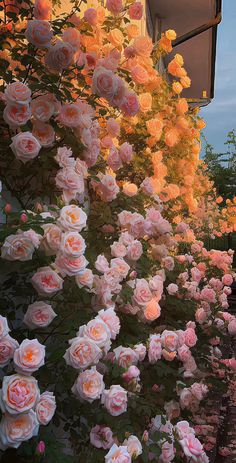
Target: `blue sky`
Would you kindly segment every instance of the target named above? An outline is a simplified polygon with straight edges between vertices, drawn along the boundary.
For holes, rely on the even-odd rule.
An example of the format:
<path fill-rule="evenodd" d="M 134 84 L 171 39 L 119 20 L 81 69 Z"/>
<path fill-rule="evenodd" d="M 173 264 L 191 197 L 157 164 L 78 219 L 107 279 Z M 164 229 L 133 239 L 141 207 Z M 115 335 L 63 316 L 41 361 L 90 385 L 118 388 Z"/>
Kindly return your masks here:
<path fill-rule="evenodd" d="M 207 123 L 207 127 L 203 132 L 208 139 L 209 143 L 213 145 L 216 151 L 225 150 L 224 143 L 228 130 L 236 129 L 236 41 L 236 0 L 223 0 L 223 17 L 222 21 L 218 27 L 217 46 L 216 68 L 215 81 L 215 95 L 213 100 L 207 107 L 202 109 L 201 113 Z"/>

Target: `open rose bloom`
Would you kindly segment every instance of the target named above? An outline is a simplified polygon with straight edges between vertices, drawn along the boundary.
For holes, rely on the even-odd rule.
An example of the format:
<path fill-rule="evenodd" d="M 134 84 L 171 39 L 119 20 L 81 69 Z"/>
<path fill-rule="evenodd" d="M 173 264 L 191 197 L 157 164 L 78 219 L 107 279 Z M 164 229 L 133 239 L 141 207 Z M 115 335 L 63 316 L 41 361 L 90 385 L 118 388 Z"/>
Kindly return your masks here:
<path fill-rule="evenodd" d="M 1 295 L 0 302 L 0 406 L 2 414 L 0 425 L 0 450 L 14 448 L 16 460 L 28 461 L 45 457 L 48 462 L 65 461 L 110 463 L 157 462 L 209 463 L 207 453 L 214 448 L 222 413 L 221 405 L 213 400 L 228 392 L 230 403 L 234 403 L 236 360 L 226 348 L 236 337 L 236 316 L 230 310 L 234 297 L 234 250 L 209 249 L 209 237 L 227 243 L 226 234 L 231 234 L 233 245 L 236 228 L 236 197 L 219 198 L 208 168 L 201 158 L 201 131 L 205 125 L 200 113 L 185 97 L 192 80 L 194 89 L 196 76 L 187 76 L 196 53 L 180 55 L 175 47 L 178 34 L 171 28 L 160 33 L 155 44 L 147 30 L 145 18 L 152 17 L 152 1 L 148 7 L 144 0 L 97 0 L 93 2 L 54 2 L 50 0 L 10 1 L 0 2 L 2 48 L 0 58 L 2 69 L 0 105 L 2 123 L 0 159 L 0 191 L 3 217 L 0 238 Z M 206 58 L 199 48 L 198 53 L 207 68 Z M 235 144 L 234 135 L 230 135 L 230 150 Z M 195 2 L 200 15 L 201 2 Z"/>

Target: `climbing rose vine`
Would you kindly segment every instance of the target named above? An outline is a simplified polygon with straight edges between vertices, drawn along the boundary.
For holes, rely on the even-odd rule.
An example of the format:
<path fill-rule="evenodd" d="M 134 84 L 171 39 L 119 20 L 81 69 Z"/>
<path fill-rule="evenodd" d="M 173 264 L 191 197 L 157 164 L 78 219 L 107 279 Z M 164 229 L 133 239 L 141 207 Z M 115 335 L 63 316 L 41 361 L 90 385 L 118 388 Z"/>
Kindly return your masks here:
<path fill-rule="evenodd" d="M 141 37 L 139 23 L 143 15 L 143 5 L 138 1 L 110 0 L 89 7 L 73 0 L 64 12 L 47 0 L 26 1 L 22 2 L 0 3 L 2 49 L 0 53 L 1 75 L 1 170 L 3 210 L 6 219 L 0 230 L 2 282 L 0 327 L 1 407 L 0 446 L 2 452 L 14 447 L 22 461 L 36 461 L 44 454 L 47 461 L 67 462 L 123 463 L 156 461 L 160 463 L 183 462 L 207 463 L 209 446 L 206 438 L 209 428 L 205 410 L 207 396 L 225 388 L 228 373 L 236 368 L 235 359 L 222 359 L 221 345 L 227 337 L 236 335 L 236 319 L 227 312 L 227 296 L 231 293 L 233 251 L 207 250 L 204 245 L 205 232 L 218 236 L 236 229 L 235 199 L 220 211 L 216 192 L 199 157 L 200 135 L 204 122 L 181 94 L 191 84 L 181 56 L 177 54 L 168 59 L 176 33 L 171 30 L 164 32 L 156 45 L 147 35 Z M 162 59 L 168 60 L 168 81 L 157 69 Z"/>

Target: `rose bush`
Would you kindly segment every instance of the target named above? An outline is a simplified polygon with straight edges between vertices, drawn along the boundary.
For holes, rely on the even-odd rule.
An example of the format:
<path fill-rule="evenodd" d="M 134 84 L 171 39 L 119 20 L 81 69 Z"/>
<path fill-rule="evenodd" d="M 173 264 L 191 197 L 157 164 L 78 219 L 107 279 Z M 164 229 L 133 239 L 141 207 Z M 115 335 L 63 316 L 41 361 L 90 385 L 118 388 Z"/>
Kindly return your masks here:
<path fill-rule="evenodd" d="M 39 448 L 45 449 L 47 461 L 70 461 L 131 463 L 131 461 L 169 463 L 174 460 L 207 463 L 207 442 L 202 428 L 198 439 L 199 423 L 206 423 L 205 402 L 207 395 L 226 388 L 227 375 L 235 366 L 235 359 L 222 359 L 221 344 L 230 336 L 235 336 L 236 318 L 227 312 L 227 299 L 233 279 L 232 268 L 233 251 L 207 250 L 204 245 L 204 234 L 219 235 L 236 229 L 235 199 L 220 211 L 215 190 L 199 158 L 201 130 L 205 123 L 180 93 L 191 84 L 182 57 L 176 53 L 168 65 L 169 81 L 158 72 L 156 65 L 162 55 L 171 52 L 176 35 L 173 30 L 165 31 L 156 45 L 148 36 L 142 37 L 137 24 L 143 13 L 142 3 L 134 1 L 112 0 L 88 8 L 72 1 L 69 10 L 53 16 L 51 2 L 43 0 L 28 1 L 17 4 L 11 12 L 3 4 L 4 16 L 1 27 L 3 45 L 0 57 L 2 72 L 0 109 L 2 113 L 1 180 L 18 202 L 17 212 L 3 197 L 6 222 L 1 229 L 1 265 L 3 273 L 0 325 L 0 363 L 2 370 L 0 449 L 15 448 L 24 461 L 37 461 Z"/>

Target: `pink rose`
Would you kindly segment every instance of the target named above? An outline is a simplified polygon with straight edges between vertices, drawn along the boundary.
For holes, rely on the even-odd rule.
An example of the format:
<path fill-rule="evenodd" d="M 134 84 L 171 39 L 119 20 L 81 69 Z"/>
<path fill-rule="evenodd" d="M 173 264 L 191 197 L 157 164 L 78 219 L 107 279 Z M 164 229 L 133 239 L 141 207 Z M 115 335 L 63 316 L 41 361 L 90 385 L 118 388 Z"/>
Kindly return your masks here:
<path fill-rule="evenodd" d="M 128 245 L 127 252 L 127 258 L 133 261 L 135 261 L 139 260 L 143 253 L 143 248 L 141 242 L 137 240 L 135 240 L 130 244 Z"/>
<path fill-rule="evenodd" d="M 195 314 L 196 321 L 201 324 L 202 324 L 206 321 L 207 317 L 207 314 L 203 307 L 199 307 L 201 308 L 198 308 Z"/>
<path fill-rule="evenodd" d="M 85 255 L 82 255 L 78 257 L 71 257 L 59 253 L 56 258 L 55 261 L 55 266 L 59 271 L 63 277 L 67 275 L 68 276 L 75 276 L 79 274 L 84 272 L 85 269 L 88 264 L 88 262 L 84 256 Z"/>
<path fill-rule="evenodd" d="M 234 319 L 230 321 L 229 320 L 228 329 L 229 334 L 234 336 L 235 334 L 236 336 L 236 319 Z"/>
<path fill-rule="evenodd" d="M 122 376 L 125 382 L 126 381 L 128 383 L 135 379 L 138 381 L 140 380 L 140 372 L 139 368 L 138 368 L 134 365 L 130 365 L 127 370 Z"/>
<path fill-rule="evenodd" d="M 62 105 L 59 112 L 58 119 L 63 126 L 73 128 L 78 128 L 79 125 L 80 127 L 81 121 L 81 111 L 79 105 L 75 103 L 67 103 L 63 105 Z"/>
<path fill-rule="evenodd" d="M 117 15 L 122 11 L 123 7 L 122 0 L 107 0 L 106 3 L 106 7 L 110 12 L 116 16 Z"/>
<path fill-rule="evenodd" d="M 51 19 L 52 9 L 51 1 L 49 0 L 35 0 L 33 12 L 35 19 L 40 20 L 47 20 L 49 21 Z"/>
<path fill-rule="evenodd" d="M 167 350 L 171 352 L 175 351 L 177 350 L 178 342 L 178 335 L 174 331 L 164 330 L 161 336 L 162 347 Z"/>
<path fill-rule="evenodd" d="M 167 289 L 168 293 L 168 294 L 173 296 L 174 295 L 178 292 L 178 285 L 177 285 L 173 283 L 172 283 L 168 285 L 166 289 Z"/>
<path fill-rule="evenodd" d="M 97 344 L 100 348 L 104 348 L 109 351 L 110 346 L 110 342 L 111 334 L 110 330 L 107 324 L 101 319 L 97 317 L 94 319 L 90 320 L 87 324 L 80 327 L 79 332 L 79 336 L 87 337 L 88 338 Z"/>
<path fill-rule="evenodd" d="M 191 353 L 189 347 L 185 345 L 183 345 L 178 349 L 177 353 L 178 351 L 178 357 L 180 361 L 184 362 L 188 361 L 191 356 Z"/>
<path fill-rule="evenodd" d="M 62 232 L 60 228 L 56 225 L 52 223 L 51 223 L 41 226 L 44 230 L 44 234 L 43 238 L 41 242 L 41 245 L 44 250 L 44 251 L 47 256 L 54 255 L 56 254 L 59 249 L 61 241 Z"/>
<path fill-rule="evenodd" d="M 181 445 L 185 455 L 189 458 L 191 458 L 194 462 L 198 462 L 200 461 L 200 457 L 203 457 L 204 453 L 203 447 L 199 440 L 196 438 L 191 434 L 189 434 L 181 440 L 179 441 Z"/>
<path fill-rule="evenodd" d="M 85 21 L 87 21 L 91 26 L 95 26 L 97 24 L 98 20 L 97 13 L 96 9 L 92 8 L 88 8 L 84 13 L 84 17 Z"/>
<path fill-rule="evenodd" d="M 138 344 L 134 346 L 134 350 L 138 357 L 139 362 L 140 361 L 143 361 L 146 355 L 147 349 L 145 345 L 141 343 L 139 344 Z"/>
<path fill-rule="evenodd" d="M 231 274 L 225 274 L 222 278 L 222 283 L 227 286 L 231 286 L 233 282 L 233 278 Z"/>
<path fill-rule="evenodd" d="M 107 260 L 104 255 L 99 255 L 96 260 L 95 264 L 95 268 L 101 273 L 105 273 L 109 268 L 109 264 Z"/>
<path fill-rule="evenodd" d="M 193 435 L 195 434 L 194 429 L 190 427 L 189 423 L 186 421 L 180 421 L 175 425 L 175 429 L 177 432 L 179 439 L 182 439 L 186 437 L 191 434 Z"/>
<path fill-rule="evenodd" d="M 111 255 L 114 257 L 125 257 L 127 252 L 125 245 L 119 242 L 114 242 L 111 246 Z"/>
<path fill-rule="evenodd" d="M 78 207 L 79 206 L 72 204 L 74 205 L 65 206 L 61 209 L 60 214 L 60 218 L 59 216 L 58 222 L 63 229 L 63 230 L 68 231 L 76 231 L 80 232 L 86 226 L 87 216 L 82 209 Z"/>
<path fill-rule="evenodd" d="M 80 288 L 85 286 L 91 289 L 93 285 L 94 276 L 91 269 L 85 269 L 85 270 L 77 275 L 76 274 L 75 280 L 77 284 Z"/>
<path fill-rule="evenodd" d="M 85 369 L 89 366 L 97 364 L 102 356 L 102 351 L 95 342 L 91 339 L 84 337 L 78 336 L 70 341 L 70 346 L 67 350 L 64 356 L 66 363 L 76 369 Z"/>
<path fill-rule="evenodd" d="M 99 67 L 94 71 L 93 78 L 92 91 L 98 95 L 98 96 L 108 99 L 106 100 L 110 100 L 116 95 L 118 88 L 118 79 L 113 72 L 103 67 Z"/>
<path fill-rule="evenodd" d="M 71 232 L 67 232 L 62 235 L 62 239 L 60 245 L 60 249 L 62 253 L 66 256 L 75 258 L 81 256 L 84 252 L 86 247 L 85 242 L 83 238 L 78 232 L 74 231 L 69 231 Z"/>
<path fill-rule="evenodd" d="M 74 167 L 75 165 L 75 160 L 72 156 L 72 151 L 71 149 L 66 147 L 67 146 L 62 146 L 64 147 L 59 147 L 57 150 L 57 154 L 55 157 L 55 159 L 58 163 L 61 168 L 64 167 Z"/>
<path fill-rule="evenodd" d="M 36 405 L 35 411 L 36 411 L 37 418 L 39 423 L 43 425 L 47 425 L 51 420 L 55 412 L 56 408 L 56 403 L 54 394 L 51 392 L 47 391 L 40 395 L 39 400 Z"/>
<path fill-rule="evenodd" d="M 5 450 L 9 447 L 14 448 L 18 448 L 21 444 L 21 443 L 26 441 L 37 435 L 38 433 L 39 426 L 35 412 L 31 409 L 28 413 L 24 413 L 15 415 L 11 415 L 7 414 L 4 415 L 0 424 L 0 440 L 1 450 Z"/>
<path fill-rule="evenodd" d="M 127 369 L 129 366 L 137 364 L 138 360 L 138 357 L 135 351 L 132 349 L 128 347 L 127 348 L 120 346 L 113 350 L 116 360 L 119 366 L 125 369 Z"/>
<path fill-rule="evenodd" d="M 52 32 L 50 23 L 46 21 L 42 20 L 29 20 L 27 24 L 27 26 L 25 34 L 27 40 L 34 45 L 39 48 L 46 48 L 48 47 L 53 36 L 53 32 Z"/>
<path fill-rule="evenodd" d="M 205 385 L 201 383 L 193 383 L 190 388 L 191 391 L 194 396 L 199 401 L 203 400 L 203 399 L 206 395 L 208 392 L 208 387 Z"/>
<path fill-rule="evenodd" d="M 113 118 L 108 118 L 106 128 L 108 133 L 112 138 L 117 137 L 120 135 L 120 124 Z"/>
<path fill-rule="evenodd" d="M 37 301 L 30 305 L 29 305 L 23 319 L 24 324 L 30 329 L 43 328 L 49 326 L 49 325 L 53 320 L 56 316 L 56 314 L 53 310 L 51 305 L 48 304 L 43 301 Z"/>
<path fill-rule="evenodd" d="M 96 400 L 100 398 L 102 393 L 105 388 L 105 385 L 103 381 L 103 377 L 96 369 L 96 367 L 92 367 L 90 370 L 86 370 L 80 373 L 74 384 L 72 388 L 72 392 L 81 399 L 91 403 Z"/>
<path fill-rule="evenodd" d="M 161 338 L 159 334 L 152 334 L 154 335 L 150 335 L 149 339 L 148 358 L 150 363 L 153 364 L 157 362 L 157 360 L 159 360 L 161 359 L 162 349 Z"/>
<path fill-rule="evenodd" d="M 0 339 L 1 339 L 6 336 L 7 336 L 10 330 L 8 326 L 7 318 L 2 316 L 1 314 L 0 316 Z"/>
<path fill-rule="evenodd" d="M 38 96 L 37 98 L 33 99 L 30 105 L 31 110 L 32 114 L 35 118 L 36 119 L 42 122 L 47 122 L 54 115 L 55 111 L 55 101 L 54 103 L 49 93 L 44 95 Z"/>
<path fill-rule="evenodd" d="M 48 147 L 52 146 L 55 140 L 55 132 L 53 128 L 50 124 L 39 121 L 36 121 L 33 125 L 32 133 L 40 143 L 43 147 Z"/>
<path fill-rule="evenodd" d="M 29 103 L 31 96 L 31 91 L 27 85 L 21 82 L 17 81 L 7 85 L 5 90 L 4 93 L 4 98 L 8 104 L 12 104 L 17 103 L 23 105 L 25 105 Z"/>
<path fill-rule="evenodd" d="M 73 48 L 75 52 L 77 51 L 80 45 L 80 32 L 74 27 L 68 27 L 63 31 L 62 38 L 63 41 L 69 43 Z"/>
<path fill-rule="evenodd" d="M 109 152 L 109 154 L 107 160 L 108 166 L 115 172 L 122 167 L 122 162 L 117 149 L 115 146 L 112 146 Z"/>
<path fill-rule="evenodd" d="M 5 121 L 9 126 L 14 128 L 22 126 L 26 124 L 30 118 L 31 117 L 31 113 L 30 108 L 28 104 L 10 103 L 8 104 L 7 104 L 3 112 L 3 117 Z"/>
<path fill-rule="evenodd" d="M 12 142 L 10 146 L 17 159 L 21 160 L 24 163 L 33 159 L 38 156 L 41 146 L 38 140 L 33 136 L 31 132 L 20 132 L 12 138 Z"/>
<path fill-rule="evenodd" d="M 90 442 L 93 446 L 97 448 L 110 449 L 114 442 L 113 434 L 110 428 L 105 426 L 96 425 L 96 426 L 91 429 L 90 434 Z"/>
<path fill-rule="evenodd" d="M 102 402 L 109 413 L 113 416 L 118 416 L 127 411 L 127 392 L 124 388 L 119 385 L 112 385 L 109 390 L 104 390 L 102 396 L 101 402 Z"/>
<path fill-rule="evenodd" d="M 142 447 L 141 443 L 137 437 L 133 435 L 130 435 L 123 443 L 127 448 L 128 452 L 132 458 L 136 459 L 138 456 L 142 454 Z"/>
<path fill-rule="evenodd" d="M 125 163 L 129 163 L 131 160 L 133 156 L 133 147 L 128 142 L 124 142 L 119 148 L 119 153 L 121 160 Z"/>
<path fill-rule="evenodd" d="M 39 268 L 35 274 L 33 276 L 31 280 L 33 285 L 37 292 L 41 295 L 54 294 L 58 291 L 62 289 L 63 283 L 63 279 L 52 269 L 48 266 L 47 267 L 43 267 Z"/>
<path fill-rule="evenodd" d="M 133 301 L 137 304 L 143 306 L 145 306 L 152 298 L 152 294 L 149 288 L 148 282 L 144 279 L 138 279 L 136 283 L 136 286 L 133 295 Z"/>
<path fill-rule="evenodd" d="M 111 334 L 111 339 L 113 339 L 114 340 L 119 333 L 120 331 L 120 322 L 119 318 L 116 314 L 114 308 L 113 309 L 112 307 L 105 310 L 101 310 L 98 312 L 98 316 L 95 318 L 101 318 L 105 324 L 107 324 Z"/>
<path fill-rule="evenodd" d="M 185 344 L 189 347 L 194 347 L 197 342 L 197 337 L 195 332 L 193 328 L 189 328 L 184 332 Z"/>
<path fill-rule="evenodd" d="M 136 20 L 140 20 L 142 18 L 143 12 L 143 7 L 142 3 L 137 1 L 130 6 L 128 11 L 130 19 Z"/>
<path fill-rule="evenodd" d="M 138 112 L 140 107 L 139 102 L 137 95 L 133 92 L 129 91 L 126 91 L 124 97 L 124 98 L 121 104 L 121 109 L 125 116 L 131 117 L 136 115 Z"/>
<path fill-rule="evenodd" d="M 73 46 L 69 43 L 58 40 L 55 45 L 50 48 L 45 56 L 45 64 L 51 69 L 56 71 L 61 72 L 65 69 L 67 69 L 72 64 L 74 56 L 74 50 Z"/>
<path fill-rule="evenodd" d="M 0 367 L 2 368 L 7 365 L 12 358 L 13 358 L 15 349 L 19 346 L 18 342 L 10 336 L 6 334 L 6 336 L 0 338 Z"/>
<path fill-rule="evenodd" d="M 3 413 L 16 414 L 25 412 L 33 408 L 37 402 L 39 397 L 39 390 L 38 386 L 37 381 L 34 377 L 30 376 L 25 376 L 16 374 L 9 376 L 4 376 L 2 383 L 1 400 L 1 408 Z"/>
<path fill-rule="evenodd" d="M 15 351 L 14 354 L 14 365 L 17 372 L 25 375 L 29 375 L 38 370 L 42 366 L 44 365 L 45 361 L 45 346 L 39 343 L 37 339 L 30 340 L 26 338 Z"/>

